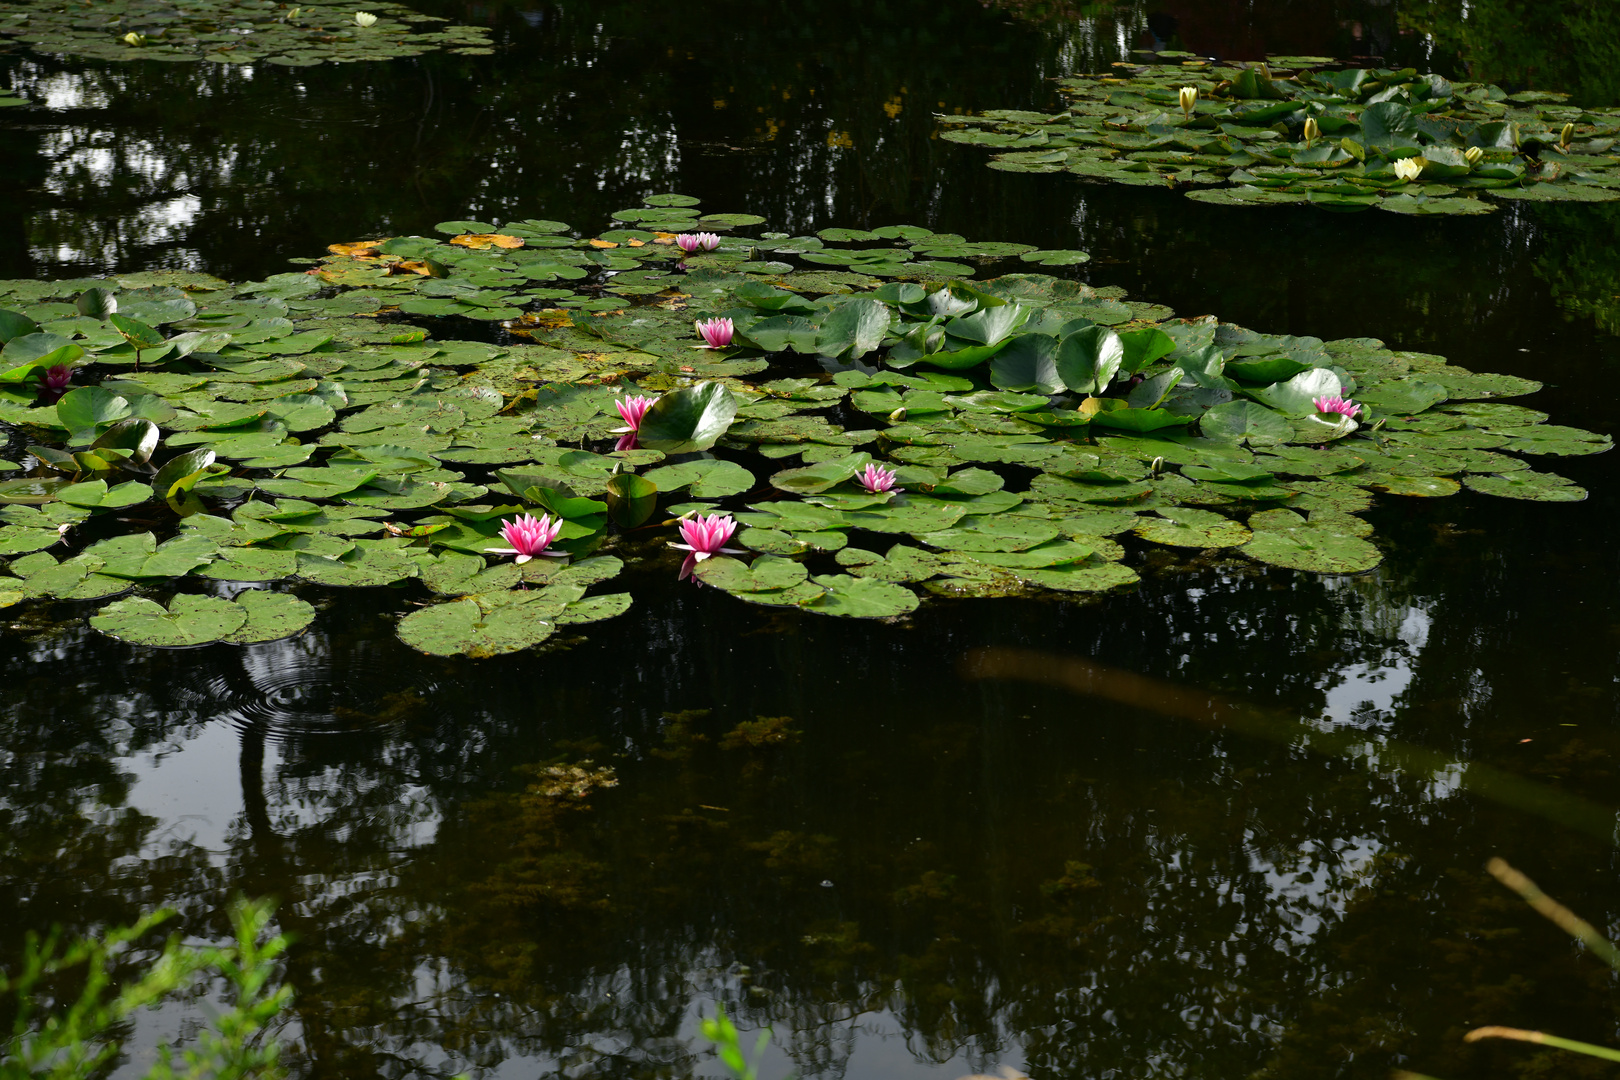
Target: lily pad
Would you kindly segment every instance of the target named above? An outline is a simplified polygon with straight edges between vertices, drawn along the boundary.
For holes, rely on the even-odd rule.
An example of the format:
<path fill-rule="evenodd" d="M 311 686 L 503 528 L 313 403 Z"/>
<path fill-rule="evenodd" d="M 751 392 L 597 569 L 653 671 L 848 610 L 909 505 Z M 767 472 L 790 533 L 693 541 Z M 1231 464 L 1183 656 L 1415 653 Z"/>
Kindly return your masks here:
<path fill-rule="evenodd" d="M 1574 502 L 1584 500 L 1587 496 L 1585 489 L 1564 477 L 1554 474 L 1524 470 L 1495 475 L 1465 475 L 1461 481 L 1469 489 L 1494 496 L 1544 502 Z"/>
<path fill-rule="evenodd" d="M 1288 510 L 1278 509 L 1253 515 L 1250 519 L 1252 538 L 1238 550 L 1259 561 L 1279 566 L 1318 573 L 1357 573 L 1372 569 L 1383 559 L 1375 546 L 1337 523 L 1318 525 Z"/>
<path fill-rule="evenodd" d="M 812 581 L 824 590 L 819 596 L 799 604 L 803 609 L 820 614 L 860 618 L 891 618 L 907 614 L 916 609 L 919 602 L 916 594 L 900 585 L 878 580 L 839 574 L 815 576 Z"/>
<path fill-rule="evenodd" d="M 247 608 L 219 598 L 181 594 L 174 597 L 167 609 L 152 600 L 136 597 L 113 602 L 89 619 L 90 625 L 99 632 L 135 644 L 170 648 L 198 646 L 223 640 L 244 627 L 250 617 Z"/>
<path fill-rule="evenodd" d="M 1216 513 L 1190 508 L 1163 508 L 1158 511 L 1159 517 L 1143 517 L 1138 519 L 1133 531 L 1144 539 L 1157 543 L 1181 547 L 1214 548 L 1237 546 L 1247 543 L 1251 538 L 1250 530 L 1242 525 Z"/>

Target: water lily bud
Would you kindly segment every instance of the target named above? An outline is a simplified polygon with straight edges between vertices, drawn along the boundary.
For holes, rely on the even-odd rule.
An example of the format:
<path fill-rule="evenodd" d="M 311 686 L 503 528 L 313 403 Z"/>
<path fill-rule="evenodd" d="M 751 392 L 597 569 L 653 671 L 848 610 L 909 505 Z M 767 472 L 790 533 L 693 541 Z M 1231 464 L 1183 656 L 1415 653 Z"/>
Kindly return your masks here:
<path fill-rule="evenodd" d="M 1180 88 L 1178 92 L 1179 104 L 1185 115 L 1189 117 L 1199 96 L 1198 88 L 1189 86 Z"/>
<path fill-rule="evenodd" d="M 354 16 L 354 21 L 356 25 L 363 28 L 373 26 L 377 21 L 377 16 L 370 12 L 357 12 Z"/>
<path fill-rule="evenodd" d="M 1150 466 L 1152 475 L 1155 478 L 1161 475 L 1164 469 L 1165 460 L 1162 455 L 1154 458 Z"/>
<path fill-rule="evenodd" d="M 893 422 L 901 422 L 905 420 L 907 416 L 907 409 L 903 406 L 896 409 L 889 414 L 888 419 Z"/>
<path fill-rule="evenodd" d="M 1417 179 L 1423 170 L 1423 161 L 1418 158 L 1405 158 L 1393 162 L 1393 169 L 1398 179 L 1409 182 Z"/>
<path fill-rule="evenodd" d="M 1480 147 L 1476 146 L 1467 148 L 1464 152 L 1464 157 L 1470 167 L 1477 167 L 1483 159 L 1484 155 L 1484 150 Z"/>
<path fill-rule="evenodd" d="M 132 31 L 122 36 L 121 40 L 130 45 L 138 47 L 146 44 L 146 36 L 137 32 Z"/>
<path fill-rule="evenodd" d="M 1574 133 L 1574 126 L 1573 122 L 1567 122 L 1561 129 L 1559 140 L 1559 146 L 1567 148 L 1572 140 Z"/>
<path fill-rule="evenodd" d="M 1314 116 L 1306 119 L 1304 126 L 1303 137 L 1308 147 L 1314 140 L 1320 136 L 1320 128 Z"/>

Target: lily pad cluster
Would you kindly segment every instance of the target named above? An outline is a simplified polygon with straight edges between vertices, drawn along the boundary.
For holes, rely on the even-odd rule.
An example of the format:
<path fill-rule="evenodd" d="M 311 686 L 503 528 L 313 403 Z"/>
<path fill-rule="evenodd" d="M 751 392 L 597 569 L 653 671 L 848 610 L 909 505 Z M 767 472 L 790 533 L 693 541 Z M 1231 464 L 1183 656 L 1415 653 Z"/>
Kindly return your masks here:
<path fill-rule="evenodd" d="M 1158 54 L 1177 63 L 1118 64 L 1111 73 L 1071 77 L 1059 82 L 1069 108 L 1056 115 L 1001 109 L 978 116 L 941 116 L 944 139 L 996 149 L 992 168 L 1023 172 L 1066 172 L 1102 182 L 1183 188 L 1195 200 L 1226 205 L 1304 203 L 1342 212 L 1376 208 L 1407 214 L 1471 214 L 1492 212 L 1501 200 L 1596 202 L 1620 199 L 1619 108 L 1587 109 L 1567 104 L 1567 95 L 1538 91 L 1509 94 L 1494 85 L 1458 82 L 1414 70 L 1343 68 L 1324 58 L 1281 57 L 1264 64 L 1221 66 L 1183 54 Z"/>
<path fill-rule="evenodd" d="M 112 60 L 206 61 L 229 64 L 266 63 L 289 66 L 388 59 L 444 49 L 461 54 L 491 54 L 488 28 L 453 25 L 438 17 L 421 14 L 391 0 L 347 6 L 324 2 L 296 4 L 265 0 L 104 0 L 91 5 L 65 0 L 5 0 L 0 3 L 0 34 L 42 51 Z"/>
<path fill-rule="evenodd" d="M 1026 269 L 1083 255 L 973 242 L 911 226 L 722 238 L 715 249 L 686 255 L 673 241 L 680 231 L 743 229 L 758 218 L 697 213 L 694 200 L 671 194 L 615 216 L 629 227 L 581 237 L 562 222 L 445 222 L 441 235 L 338 244 L 309 270 L 237 286 L 205 275 L 162 272 L 105 279 L 0 282 L 0 434 L 13 460 L 0 461 L 0 606 L 31 600 L 107 601 L 89 620 L 102 633 L 157 646 L 259 641 L 301 630 L 314 612 L 292 589 L 392 586 L 411 598 L 398 634 L 424 653 L 484 656 L 532 647 L 567 627 L 627 611 L 629 594 L 598 591 L 635 559 L 676 565 L 677 518 L 728 513 L 742 526 L 730 543 L 757 554 L 694 559 L 696 580 L 747 601 L 853 618 L 904 615 L 926 594 L 967 597 L 1098 592 L 1132 585 L 1150 545 L 1332 574 L 1368 570 L 1382 558 L 1362 517 L 1377 492 L 1431 497 L 1471 490 L 1540 502 L 1584 498 L 1582 489 L 1526 458 L 1605 451 L 1609 438 L 1548 423 L 1546 413 L 1496 400 L 1538 390 L 1531 379 L 1473 373 L 1433 355 L 1392 349 L 1377 341 L 1267 335 Z M 518 562 L 500 554 L 502 524 L 524 513 L 561 522 L 547 557 Z M 708 348 L 692 329 L 696 320 L 726 323 L 730 344 Z M 618 405 L 639 394 L 656 400 L 627 433 Z M 1318 410 L 1321 399 L 1354 397 L 1354 415 Z M 872 464 L 893 472 L 893 490 L 869 490 Z"/>

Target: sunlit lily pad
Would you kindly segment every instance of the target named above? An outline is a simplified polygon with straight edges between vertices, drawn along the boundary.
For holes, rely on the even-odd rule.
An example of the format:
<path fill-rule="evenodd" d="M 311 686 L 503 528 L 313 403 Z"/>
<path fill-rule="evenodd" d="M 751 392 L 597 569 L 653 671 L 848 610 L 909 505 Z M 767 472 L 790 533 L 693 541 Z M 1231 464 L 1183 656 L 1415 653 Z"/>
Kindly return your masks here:
<path fill-rule="evenodd" d="M 1213 512 L 1189 508 L 1163 508 L 1158 511 L 1158 517 L 1143 517 L 1138 519 L 1133 531 L 1139 536 L 1152 542 L 1184 547 L 1213 548 L 1236 546 L 1246 543 L 1251 537 L 1250 531 L 1239 523 Z"/>
<path fill-rule="evenodd" d="M 822 614 L 861 618 L 890 618 L 906 614 L 916 609 L 919 602 L 916 594 L 900 585 L 882 581 L 845 575 L 819 575 L 811 580 L 825 591 L 816 598 L 800 603 L 804 610 Z"/>
<path fill-rule="evenodd" d="M 102 633 L 135 644 L 160 647 L 188 647 L 220 641 L 243 628 L 249 619 L 249 611 L 243 606 L 218 598 L 181 594 L 175 596 L 167 609 L 151 600 L 135 597 L 113 602 L 89 619 L 91 626 Z"/>
<path fill-rule="evenodd" d="M 1355 573 L 1371 569 L 1382 560 L 1382 555 L 1374 545 L 1333 522 L 1319 525 L 1289 510 L 1280 509 L 1255 514 L 1248 520 L 1254 535 L 1238 550 L 1254 559 L 1274 565 L 1319 573 Z"/>

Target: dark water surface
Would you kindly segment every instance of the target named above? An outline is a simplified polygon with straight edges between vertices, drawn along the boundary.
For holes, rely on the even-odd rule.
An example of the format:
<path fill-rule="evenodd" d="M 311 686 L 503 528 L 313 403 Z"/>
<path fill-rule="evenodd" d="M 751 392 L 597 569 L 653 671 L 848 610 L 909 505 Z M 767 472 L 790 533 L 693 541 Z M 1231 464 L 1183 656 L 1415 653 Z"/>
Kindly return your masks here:
<path fill-rule="evenodd" d="M 1482 873 L 1491 854 L 1508 858 L 1603 929 L 1620 924 L 1615 834 L 1620 723 L 1620 455 L 1537 461 L 1592 491 L 1584 504 L 1385 497 L 1371 514 L 1388 559 L 1370 574 L 1335 578 L 1138 548 L 1139 591 L 1095 600 L 931 602 L 898 626 L 771 611 L 673 583 L 675 560 L 629 582 L 636 606 L 564 648 L 481 662 L 422 658 L 393 635 L 417 588 L 306 593 L 324 609 L 310 634 L 265 646 L 154 652 L 89 632 L 76 605 L 7 609 L 0 639 L 0 966 L 14 962 L 30 929 L 92 930 L 171 903 L 187 936 L 218 938 L 233 893 L 279 896 L 298 998 L 285 1028 L 299 1076 L 355 1079 L 451 1075 L 681 1078 L 722 1072 L 694 1032 L 714 1003 L 775 1034 L 764 1076 L 940 1078 L 1007 1063 L 1040 1077 L 1382 1077 L 1395 1065 L 1454 1078 L 1568 1073 L 1526 1047 L 1461 1043 L 1468 1027 L 1495 1022 L 1604 1043 L 1620 1038 L 1620 985 Z M 260 278 L 337 240 L 421 231 L 444 219 L 550 217 L 597 231 L 611 211 L 663 190 L 700 196 L 709 210 L 762 213 L 781 231 L 911 222 L 976 238 L 1090 249 L 1087 281 L 1269 332 L 1377 338 L 1549 384 L 1526 403 L 1565 423 L 1611 433 L 1620 356 L 1620 214 L 1600 205 L 1439 220 L 1203 206 L 1173 194 L 990 171 L 980 150 L 936 140 L 933 111 L 1055 106 L 1047 77 L 1105 65 L 1151 39 L 1235 58 L 1269 52 L 1360 53 L 1511 80 L 1580 79 L 1593 42 L 1520 71 L 1449 27 L 1446 4 L 982 5 L 974 1 L 662 4 L 566 1 L 525 7 L 467 3 L 428 10 L 496 27 L 499 54 L 295 69 L 90 63 L 19 52 L 0 54 L 0 77 L 51 108 L 0 113 L 0 276 L 57 277 L 168 266 Z M 1097 695 L 978 674 L 982 648 L 1035 650 L 1051 673 L 1078 659 L 1153 680 L 1147 696 L 1115 677 Z M 545 767 L 589 760 L 619 780 L 579 801 L 523 794 Z M 141 1019 L 143 1047 L 204 1014 L 196 1004 Z M 1525 807 L 1501 772 L 1562 799 L 1556 821 Z M 1591 81 L 1563 85 L 1609 105 L 1613 52 Z M 1476 4 L 1472 18 L 1505 20 L 1513 4 Z M 1330 752 L 1306 730 L 1355 735 Z"/>

